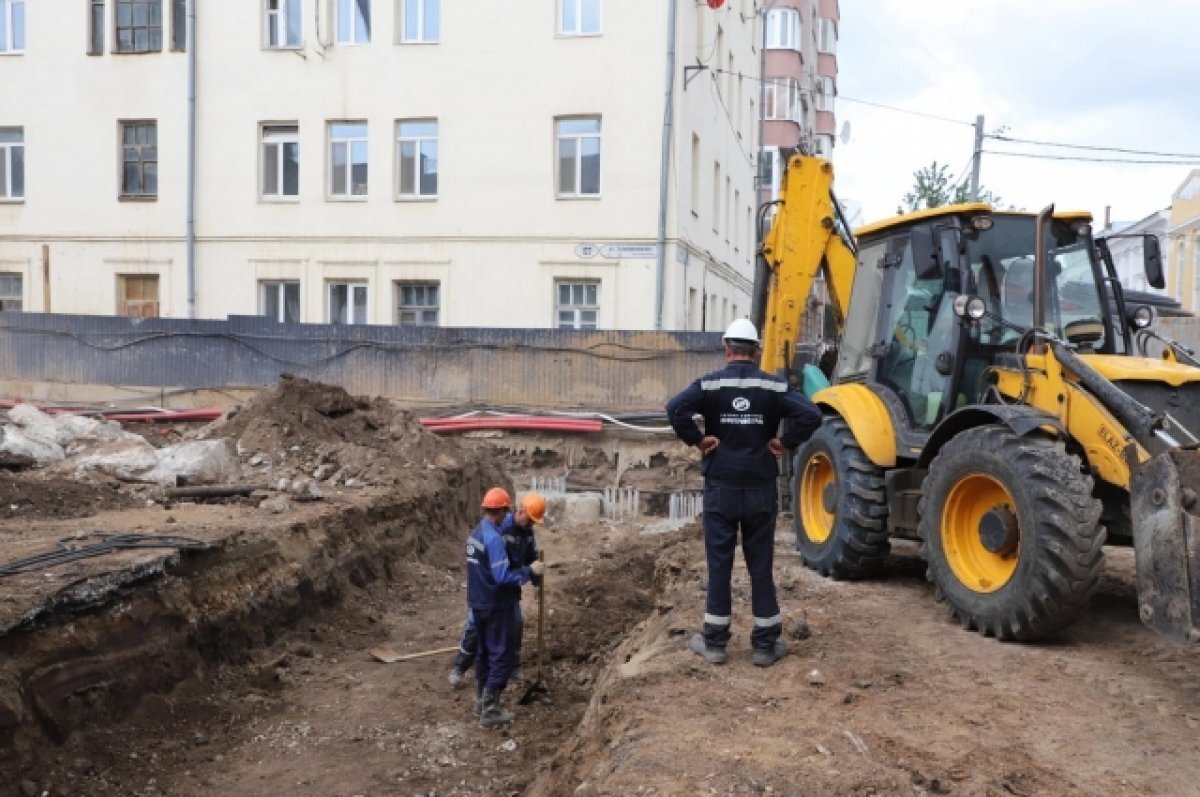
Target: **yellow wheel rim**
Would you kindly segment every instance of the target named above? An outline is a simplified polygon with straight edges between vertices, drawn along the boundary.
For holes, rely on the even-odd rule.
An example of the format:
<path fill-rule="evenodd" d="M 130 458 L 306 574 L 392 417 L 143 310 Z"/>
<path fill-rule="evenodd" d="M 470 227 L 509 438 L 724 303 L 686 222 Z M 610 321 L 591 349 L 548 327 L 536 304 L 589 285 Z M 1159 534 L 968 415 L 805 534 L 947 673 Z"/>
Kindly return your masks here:
<path fill-rule="evenodd" d="M 1006 488 L 992 476 L 976 473 L 964 477 L 952 487 L 944 505 L 941 524 L 942 546 L 948 564 L 959 581 L 974 592 L 991 593 L 1001 589 L 1013 576 L 1019 560 L 1019 545 L 1011 554 L 997 554 L 987 549 L 981 540 L 980 525 L 985 514 L 1001 506 L 1016 515 L 1015 502 Z"/>
<path fill-rule="evenodd" d="M 832 462 L 826 454 L 818 452 L 809 458 L 805 464 L 800 486 L 801 516 L 805 535 L 814 543 L 823 543 L 831 536 L 836 518 L 835 514 L 825 510 L 824 497 L 826 489 L 831 485 L 836 485 L 836 475 Z"/>

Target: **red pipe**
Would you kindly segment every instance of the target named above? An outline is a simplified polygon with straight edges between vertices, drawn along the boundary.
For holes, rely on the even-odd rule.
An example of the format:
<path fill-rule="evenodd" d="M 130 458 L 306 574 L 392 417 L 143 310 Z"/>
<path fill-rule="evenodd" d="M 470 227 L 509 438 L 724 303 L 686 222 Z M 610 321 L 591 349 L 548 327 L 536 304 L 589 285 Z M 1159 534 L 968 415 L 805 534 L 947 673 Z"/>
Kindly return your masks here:
<path fill-rule="evenodd" d="M 216 409 L 198 409 L 190 410 L 169 411 L 157 413 L 114 413 L 101 416 L 104 420 L 109 420 L 121 422 L 134 422 L 167 423 L 197 421 L 213 421 L 223 416 L 224 411 Z"/>
<path fill-rule="evenodd" d="M 422 419 L 421 424 L 434 433 L 445 433 L 466 431 L 504 429 L 511 430 L 532 430 L 566 432 L 596 433 L 602 431 L 603 425 L 599 420 L 569 419 L 547 419 L 527 416 L 522 417 L 474 418 L 450 419 Z"/>

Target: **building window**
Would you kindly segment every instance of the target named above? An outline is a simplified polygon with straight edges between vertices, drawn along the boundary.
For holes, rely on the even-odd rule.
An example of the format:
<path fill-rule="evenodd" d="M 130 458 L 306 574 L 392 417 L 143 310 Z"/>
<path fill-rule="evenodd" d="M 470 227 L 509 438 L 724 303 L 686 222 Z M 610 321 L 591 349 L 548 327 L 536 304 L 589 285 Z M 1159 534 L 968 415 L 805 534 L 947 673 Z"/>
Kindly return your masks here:
<path fill-rule="evenodd" d="M 819 53 L 830 54 L 836 54 L 837 36 L 835 24 L 833 20 L 825 18 L 821 18 L 817 20 L 817 49 Z"/>
<path fill-rule="evenodd" d="M 104 21 L 106 0 L 89 0 L 89 22 L 88 55 L 95 55 L 103 54 L 105 42 L 105 28 Z"/>
<path fill-rule="evenodd" d="M 336 0 L 337 19 L 336 24 L 336 43 L 344 45 L 370 43 L 370 0 Z"/>
<path fill-rule="evenodd" d="M 265 31 L 265 46 L 269 48 L 299 48 L 302 43 L 301 0 L 266 0 L 264 25 Z"/>
<path fill-rule="evenodd" d="M 599 305 L 599 283 L 592 281 L 580 282 L 557 282 L 557 303 L 556 307 L 557 327 L 561 329 L 597 329 Z"/>
<path fill-rule="evenodd" d="M 814 99 L 815 109 L 819 111 L 823 111 L 834 112 L 834 99 L 836 95 L 835 80 L 831 77 L 822 77 L 816 78 L 815 85 L 816 90 Z"/>
<path fill-rule="evenodd" d="M 186 51 L 187 19 L 187 0 L 171 0 L 171 33 L 170 50 L 178 52 Z"/>
<path fill-rule="evenodd" d="M 699 329 L 698 298 L 698 293 L 696 288 L 688 288 L 688 295 L 686 317 L 686 329 Z"/>
<path fill-rule="evenodd" d="M 23 128 L 0 128 L 0 200 L 20 200 L 24 198 L 24 180 L 25 166 Z"/>
<path fill-rule="evenodd" d="M 369 128 L 366 123 L 356 122 L 330 123 L 330 180 L 329 189 L 332 197 L 366 196 L 368 185 L 367 133 Z"/>
<path fill-rule="evenodd" d="M 25 50 L 25 0 L 0 0 L 0 53 L 9 54 L 20 53 Z"/>
<path fill-rule="evenodd" d="M 782 49 L 801 50 L 801 15 L 797 9 L 788 8 L 772 9 L 768 14 L 764 33 L 765 39 L 764 47 L 768 49 Z"/>
<path fill-rule="evenodd" d="M 404 198 L 436 197 L 438 190 L 438 120 L 405 120 L 397 123 L 398 196 Z"/>
<path fill-rule="evenodd" d="M 260 315 L 281 323 L 300 323 L 300 283 L 296 281 L 260 281 L 259 286 L 259 311 Z"/>
<path fill-rule="evenodd" d="M 0 273 L 0 311 L 10 311 L 19 312 L 23 310 L 23 275 L 16 273 Z"/>
<path fill-rule="evenodd" d="M 158 52 L 162 51 L 162 0 L 116 0 L 116 53 L 135 53 Z"/>
<path fill-rule="evenodd" d="M 160 316 L 159 303 L 159 279 L 157 275 L 118 275 L 118 315 L 133 317 L 156 317 Z"/>
<path fill-rule="evenodd" d="M 367 324 L 367 284 L 358 282 L 334 282 L 329 284 L 328 301 L 329 322 L 333 324 Z"/>
<path fill-rule="evenodd" d="M 298 197 L 299 150 L 297 126 L 263 126 L 262 131 L 262 197 L 270 198 Z"/>
<path fill-rule="evenodd" d="M 570 36 L 597 35 L 601 33 L 602 23 L 601 19 L 602 15 L 601 10 L 602 0 L 558 0 L 559 6 L 559 35 Z"/>
<path fill-rule="evenodd" d="M 833 143 L 833 136 L 824 134 L 815 135 L 815 154 L 822 158 L 829 159 L 832 157 Z"/>
<path fill-rule="evenodd" d="M 734 200 L 731 208 L 733 232 L 733 246 L 735 251 L 739 251 L 741 244 L 741 222 L 740 209 L 741 205 L 740 198 L 740 189 L 734 189 Z"/>
<path fill-rule="evenodd" d="M 714 233 L 718 231 L 719 222 L 721 217 L 720 214 L 721 168 L 719 162 L 714 161 L 711 203 L 711 207 L 712 229 Z"/>
<path fill-rule="evenodd" d="M 150 121 L 121 122 L 122 158 L 121 197 L 129 198 L 153 198 L 157 196 L 157 143 L 156 122 Z"/>
<path fill-rule="evenodd" d="M 778 192 L 781 180 L 780 163 L 780 155 L 778 147 L 766 147 L 762 152 L 761 156 L 759 189 L 769 191 L 770 195 L 769 199 L 773 201 L 778 198 Z"/>
<path fill-rule="evenodd" d="M 439 326 L 439 283 L 397 283 L 397 323 L 401 326 Z"/>
<path fill-rule="evenodd" d="M 691 148 L 691 184 L 690 188 L 691 196 L 691 210 L 694 216 L 699 216 L 700 194 L 701 193 L 700 186 L 700 141 L 697 135 L 693 133 Z"/>
<path fill-rule="evenodd" d="M 440 36 L 440 0 L 401 0 L 403 5 L 402 30 L 401 39 L 402 43 L 434 43 L 438 41 Z"/>
<path fill-rule="evenodd" d="M 793 78 L 774 78 L 767 80 L 764 87 L 765 111 L 765 118 L 769 120 L 794 121 L 798 122 L 802 119 L 803 105 L 798 81 Z"/>
<path fill-rule="evenodd" d="M 558 168 L 558 196 L 598 196 L 600 192 L 601 124 L 600 118 L 576 118 L 572 119 L 560 119 L 556 121 L 557 136 Z"/>

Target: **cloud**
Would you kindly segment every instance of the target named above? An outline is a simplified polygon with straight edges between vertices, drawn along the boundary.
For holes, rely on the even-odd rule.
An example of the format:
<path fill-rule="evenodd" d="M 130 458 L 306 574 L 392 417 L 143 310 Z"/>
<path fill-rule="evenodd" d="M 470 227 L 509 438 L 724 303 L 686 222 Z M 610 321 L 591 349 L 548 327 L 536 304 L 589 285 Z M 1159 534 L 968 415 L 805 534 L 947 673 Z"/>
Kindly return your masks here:
<path fill-rule="evenodd" d="M 1200 16 L 1186 0 L 1159 0 L 1151 4 L 1057 0 L 1053 4 L 1026 0 L 922 0 L 841 0 L 838 119 L 851 122 L 851 142 L 834 150 L 839 194 L 862 203 L 865 219 L 874 220 L 891 214 L 912 183 L 912 172 L 936 160 L 949 164 L 955 175 L 967 173 L 973 142 L 973 128 L 853 103 L 853 99 L 875 102 L 966 122 L 984 113 L 989 133 L 1004 126 L 1009 136 L 1025 139 L 1200 154 L 1200 107 L 1189 95 L 1200 82 L 1200 49 L 1191 44 L 1200 31 Z M 988 153 L 982 159 L 982 182 L 1007 202 L 1034 210 L 1053 202 L 1059 207 L 1091 210 L 1100 220 L 1109 205 L 1115 218 L 1134 220 L 1170 204 L 1170 195 L 1192 167 L 1184 165 L 1109 164 L 1026 159 Z M 1037 147 L 988 140 L 984 150 L 1076 156 L 1129 157 L 1118 154 Z"/>

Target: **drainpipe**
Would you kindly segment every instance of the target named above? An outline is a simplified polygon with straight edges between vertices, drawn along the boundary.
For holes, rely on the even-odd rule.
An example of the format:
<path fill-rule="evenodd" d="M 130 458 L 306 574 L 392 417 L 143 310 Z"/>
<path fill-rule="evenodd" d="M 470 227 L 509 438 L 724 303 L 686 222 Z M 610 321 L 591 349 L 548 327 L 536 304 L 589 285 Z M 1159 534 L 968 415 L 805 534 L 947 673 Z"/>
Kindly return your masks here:
<path fill-rule="evenodd" d="M 189 319 L 196 318 L 195 226 L 196 164 L 196 61 L 195 8 L 196 0 L 187 0 L 186 42 L 187 58 L 187 147 L 186 254 L 187 280 L 187 309 Z"/>
<path fill-rule="evenodd" d="M 655 292 L 655 330 L 662 330 L 663 320 L 666 263 L 665 259 L 666 235 L 668 216 L 670 153 L 672 140 L 672 125 L 675 79 L 677 15 L 678 0 L 669 0 L 668 21 L 668 39 L 666 81 L 666 94 L 662 135 L 660 178 L 660 191 Z"/>

